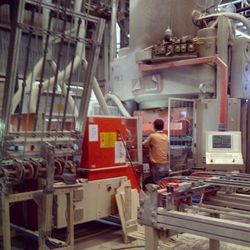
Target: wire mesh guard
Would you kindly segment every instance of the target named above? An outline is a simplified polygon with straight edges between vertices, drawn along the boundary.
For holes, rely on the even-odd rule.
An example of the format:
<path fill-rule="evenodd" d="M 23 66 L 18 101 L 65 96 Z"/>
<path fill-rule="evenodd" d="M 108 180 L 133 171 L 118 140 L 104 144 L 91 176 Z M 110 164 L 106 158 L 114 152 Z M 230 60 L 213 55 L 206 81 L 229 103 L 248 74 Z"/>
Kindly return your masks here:
<path fill-rule="evenodd" d="M 12 31 L 9 38 L 8 58 L 6 68 L 4 96 L 2 111 L 2 121 L 3 145 L 2 158 L 19 157 L 23 158 L 40 155 L 42 142 L 48 142 L 54 144 L 58 144 L 57 151 L 65 153 L 62 147 L 69 148 L 73 150 L 72 146 L 80 136 L 84 128 L 92 86 L 93 79 L 97 66 L 104 27 L 104 20 L 84 14 L 82 1 L 57 1 L 53 3 L 48 1 L 25 1 L 21 0 L 18 5 L 16 16 L 16 22 L 12 23 Z"/>
<path fill-rule="evenodd" d="M 194 116 L 194 101 L 186 99 L 169 98 L 168 121 L 168 126 L 169 150 L 169 158 L 172 171 L 184 170 L 191 167 L 194 161 L 194 146 L 195 136 L 194 123 L 195 125 Z"/>

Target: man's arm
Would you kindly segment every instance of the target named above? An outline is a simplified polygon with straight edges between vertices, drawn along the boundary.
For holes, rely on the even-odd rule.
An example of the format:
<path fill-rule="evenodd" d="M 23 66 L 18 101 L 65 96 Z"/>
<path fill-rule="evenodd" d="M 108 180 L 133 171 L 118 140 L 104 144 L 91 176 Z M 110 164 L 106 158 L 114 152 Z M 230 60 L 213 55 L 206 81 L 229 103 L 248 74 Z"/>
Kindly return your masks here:
<path fill-rule="evenodd" d="M 145 141 L 144 141 L 142 145 L 144 146 L 142 147 L 149 147 L 150 145 L 151 140 L 151 136 L 148 136 Z"/>

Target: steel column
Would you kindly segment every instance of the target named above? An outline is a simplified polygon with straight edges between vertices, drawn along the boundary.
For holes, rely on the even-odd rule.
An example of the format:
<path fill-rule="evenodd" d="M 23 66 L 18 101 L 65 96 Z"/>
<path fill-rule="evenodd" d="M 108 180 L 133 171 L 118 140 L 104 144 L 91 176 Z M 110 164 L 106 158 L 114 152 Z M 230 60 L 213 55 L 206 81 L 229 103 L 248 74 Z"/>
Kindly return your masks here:
<path fill-rule="evenodd" d="M 21 41 L 22 31 L 18 26 L 18 24 L 23 22 L 25 2 L 24 0 L 15 0 L 11 6 L 13 6 L 13 13 L 11 29 L 10 42 L 8 55 L 8 59 L 6 75 L 6 79 L 4 87 L 4 91 L 2 111 L 2 115 L 1 119 L 4 126 L 4 132 L 3 134 L 7 135 L 9 128 L 9 120 L 11 112 L 12 99 L 16 82 L 17 77 L 17 73 L 19 54 Z"/>
<path fill-rule="evenodd" d="M 94 76 L 96 72 L 97 66 L 99 60 L 99 56 L 102 39 L 105 26 L 105 21 L 101 18 L 97 25 L 96 29 L 94 42 L 89 61 L 84 83 L 84 89 L 82 95 L 80 107 L 79 112 L 79 116 L 77 122 L 76 129 L 80 132 L 84 131 L 85 127 L 87 113 L 88 111 L 89 103 L 91 95 L 91 92 L 93 88 L 93 84 Z"/>
<path fill-rule="evenodd" d="M 11 250 L 11 239 L 10 222 L 10 210 L 9 195 L 4 192 L 6 191 L 2 190 L 1 191 L 1 217 L 2 223 L 3 241 L 3 249 L 6 250 Z"/>
<path fill-rule="evenodd" d="M 146 226 L 145 227 L 145 250 L 154 250 L 158 249 L 159 235 L 159 234 L 158 230 L 152 227 Z"/>

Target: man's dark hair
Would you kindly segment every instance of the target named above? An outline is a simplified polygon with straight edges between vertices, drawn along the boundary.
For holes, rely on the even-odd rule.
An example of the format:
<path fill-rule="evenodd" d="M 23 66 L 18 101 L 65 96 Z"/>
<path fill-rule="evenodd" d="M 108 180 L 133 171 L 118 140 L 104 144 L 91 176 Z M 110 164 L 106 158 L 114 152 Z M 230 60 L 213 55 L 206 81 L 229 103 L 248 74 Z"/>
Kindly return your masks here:
<path fill-rule="evenodd" d="M 160 119 L 156 119 L 153 124 L 155 129 L 156 130 L 160 131 L 163 130 L 164 126 L 164 121 Z"/>

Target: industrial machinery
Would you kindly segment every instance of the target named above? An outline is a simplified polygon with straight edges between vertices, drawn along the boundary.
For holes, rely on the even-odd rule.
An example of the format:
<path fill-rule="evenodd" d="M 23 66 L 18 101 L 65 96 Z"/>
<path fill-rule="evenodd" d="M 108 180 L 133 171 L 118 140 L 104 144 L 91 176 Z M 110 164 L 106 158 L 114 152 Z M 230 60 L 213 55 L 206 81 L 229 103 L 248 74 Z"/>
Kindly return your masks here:
<path fill-rule="evenodd" d="M 219 132 L 209 131 L 207 134 L 206 149 L 206 161 L 208 165 L 216 165 L 217 171 L 209 172 L 210 171 L 203 172 L 195 171 L 189 176 L 176 176 L 163 179 L 156 185 L 148 184 L 147 188 L 149 192 L 147 194 L 141 195 L 140 206 L 138 210 L 138 222 L 146 226 L 145 231 L 146 249 L 157 249 L 160 238 L 163 240 L 172 236 L 177 233 L 188 233 L 210 238 L 210 250 L 220 250 L 220 241 L 224 241 L 249 247 L 250 243 L 249 239 L 250 229 L 248 222 L 249 216 L 249 195 L 248 191 L 250 187 L 250 176 L 233 170 L 233 166 L 243 164 L 241 150 L 241 136 L 240 132 Z M 218 166 L 224 166 L 223 172 L 219 171 Z"/>
<path fill-rule="evenodd" d="M 144 119 L 147 114 L 154 114 L 154 117 L 163 118 L 166 124 L 165 129 L 169 136 L 170 148 L 170 157 L 171 167 L 175 170 L 186 168 L 206 169 L 211 167 L 206 162 L 206 131 L 226 130 L 231 131 L 241 131 L 242 139 L 242 149 L 245 165 L 237 168 L 248 172 L 248 143 L 245 139 L 248 132 L 248 85 L 249 73 L 248 69 L 249 21 L 242 10 L 248 6 L 242 1 L 238 1 L 231 4 L 223 1 L 196 1 L 192 0 L 166 1 L 138 0 L 130 1 L 129 32 L 129 45 L 120 49 L 118 55 L 111 62 L 111 85 L 110 89 L 114 95 L 118 97 L 132 113 L 140 114 Z M 183 117 L 188 126 L 188 131 L 183 127 L 181 135 L 176 134 L 176 126 L 181 126 L 177 119 L 172 119 L 179 109 L 190 109 Z M 147 118 L 143 122 L 144 135 L 148 134 L 151 128 Z M 181 162 L 176 164 L 176 159 L 186 155 Z M 226 8 L 230 5 L 235 8 Z"/>
<path fill-rule="evenodd" d="M 221 241 L 229 242 L 250 247 L 250 229 L 248 221 L 249 219 L 249 195 L 244 195 L 236 192 L 239 188 L 246 189 L 250 189 L 249 175 L 243 174 L 226 174 L 222 172 L 198 172 L 188 177 L 175 177 L 162 180 L 159 186 L 155 185 L 149 184 L 148 189 L 148 194 L 141 198 L 138 213 L 138 219 L 140 223 L 146 226 L 145 232 L 146 250 L 157 249 L 160 240 L 175 234 L 182 233 L 188 233 L 210 238 L 210 250 L 219 250 Z"/>
<path fill-rule="evenodd" d="M 89 116 L 87 119 L 85 132 L 82 146 L 81 159 L 80 165 L 77 171 L 79 186 L 75 192 L 74 201 L 73 203 L 75 208 L 74 213 L 74 224 L 78 224 L 98 219 L 117 214 L 114 196 L 117 190 L 123 181 L 130 180 L 132 187 L 140 191 L 141 187 L 141 167 L 142 143 L 140 123 L 137 118 L 114 117 L 94 116 Z M 62 228 L 66 226 L 66 219 L 65 215 L 66 209 L 66 196 L 62 194 L 56 198 L 55 227 Z"/>
<path fill-rule="evenodd" d="M 248 174 L 224 172 L 233 170 L 249 172 L 249 117 L 250 106 L 249 43 L 250 25 L 246 15 L 250 1 L 237 1 L 232 9 L 225 8 L 223 0 L 153 0 L 111 1 L 112 5 L 99 1 L 75 1 L 30 0 L 0 1 L 0 92 L 2 100 L 0 123 L 1 147 L 0 177 L 1 189 L 1 213 L 4 249 L 11 249 L 10 227 L 26 236 L 38 238 L 40 250 L 54 246 L 72 250 L 74 246 L 74 225 L 107 216 L 115 212 L 114 195 L 121 182 L 130 179 L 133 188 L 140 190 L 140 166 L 142 162 L 141 138 L 150 134 L 154 118 L 162 118 L 165 122 L 165 131 L 169 139 L 169 156 L 172 170 L 220 170 L 224 173 L 200 173 L 187 177 L 178 177 L 161 182 L 159 191 L 154 185 L 150 190 L 151 194 L 142 201 L 139 216 L 140 223 L 153 227 L 152 232 L 168 229 L 184 232 L 191 232 L 212 238 L 211 245 L 219 246 L 217 240 L 225 240 L 249 246 L 249 226 L 245 223 L 238 224 L 198 215 L 193 216 L 185 210 L 208 212 L 214 214 L 232 215 L 238 218 L 248 218 L 248 196 L 236 194 L 237 188 L 250 188 Z M 68 228 L 67 240 L 59 241 L 53 238 L 53 228 Z M 89 105 L 92 89 L 99 105 Z M 116 41 L 118 24 L 120 28 L 120 41 Z M 19 215 L 19 211 L 26 211 L 27 217 Z M 184 227 L 187 221 L 192 221 L 192 225 Z M 117 53 L 117 43 L 122 46 Z M 229 234 L 223 228 L 231 228 Z M 39 233 L 35 232 L 39 222 Z M 198 204 L 194 203 L 198 196 Z M 243 4 L 240 8 L 238 2 Z"/>
<path fill-rule="evenodd" d="M 4 86 L 1 109 L 1 150 L 0 173 L 1 195 L 1 226 L 3 234 L 3 248 L 7 250 L 12 249 L 11 240 L 11 230 L 36 240 L 38 244 L 33 248 L 44 249 L 58 248 L 63 249 L 74 249 L 74 224 L 80 223 L 105 217 L 116 212 L 114 197 L 115 191 L 124 180 L 131 179 L 132 186 L 140 189 L 140 180 L 138 170 L 141 159 L 141 146 L 140 126 L 136 118 L 129 119 L 116 117 L 87 117 L 92 89 L 96 89 L 95 93 L 105 104 L 101 109 L 105 113 L 108 109 L 98 84 L 95 77 L 105 25 L 105 19 L 86 14 L 81 1 L 51 1 L 21 0 L 1 6 L 1 10 L 4 14 L 7 6 L 7 20 L 10 31 L 4 32 L 9 45 L 4 50 L 2 56 L 6 64 L 1 70 L 5 82 Z M 56 239 L 53 233 L 55 228 L 67 228 L 65 241 Z M 90 158 L 90 152 L 97 153 L 94 158 Z M 88 29 L 84 29 L 87 22 Z M 5 40 L 0 42 L 5 45 Z"/>

